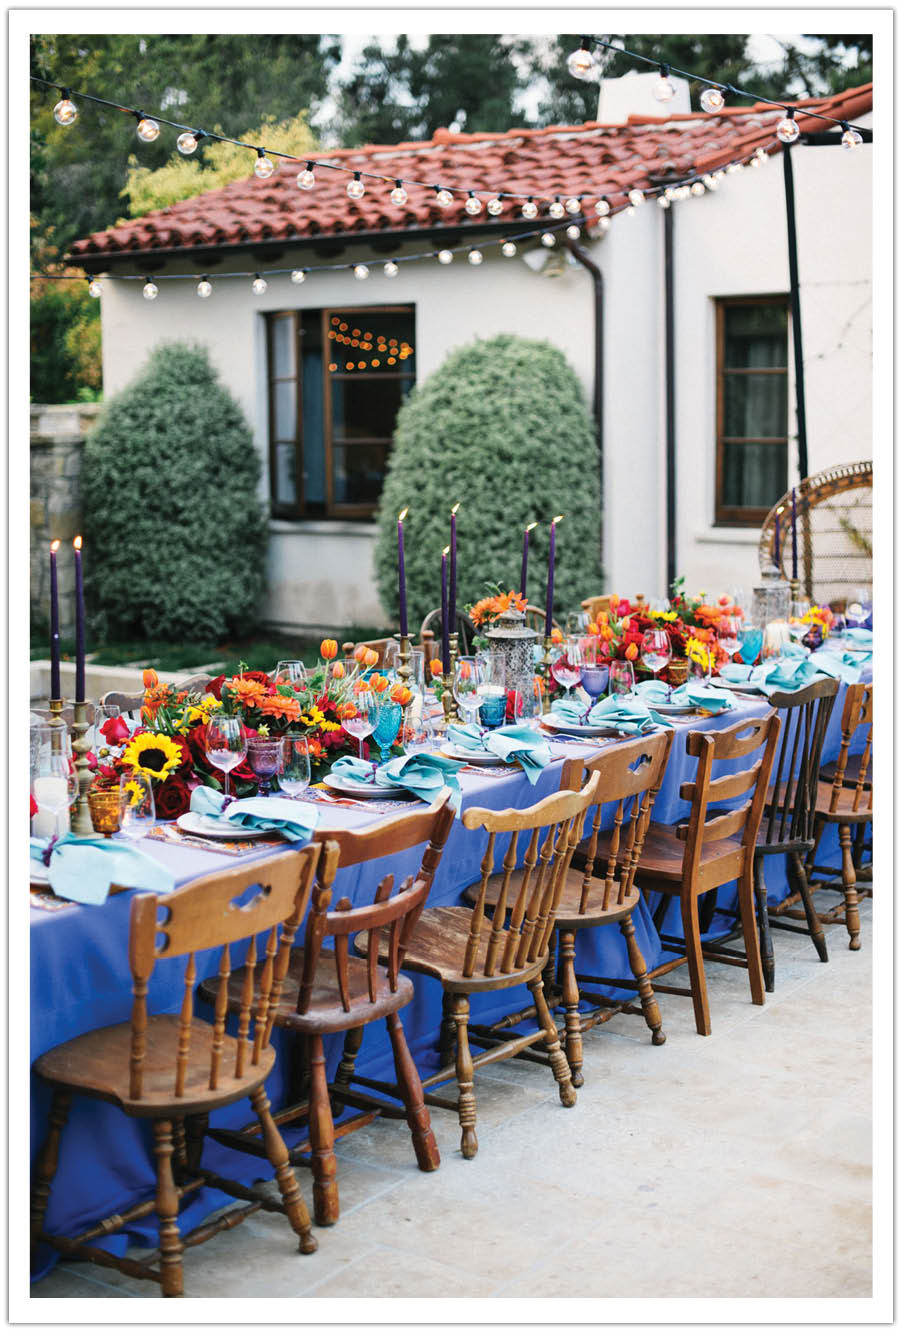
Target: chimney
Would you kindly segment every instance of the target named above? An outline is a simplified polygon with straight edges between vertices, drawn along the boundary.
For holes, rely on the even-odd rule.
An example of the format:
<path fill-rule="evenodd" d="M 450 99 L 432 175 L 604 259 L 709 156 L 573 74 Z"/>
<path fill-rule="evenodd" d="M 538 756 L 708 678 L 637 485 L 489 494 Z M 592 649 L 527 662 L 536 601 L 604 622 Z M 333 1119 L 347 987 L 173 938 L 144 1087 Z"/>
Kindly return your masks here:
<path fill-rule="evenodd" d="M 598 112 L 597 118 L 599 123 L 605 125 L 623 124 L 633 115 L 667 118 L 672 115 L 689 114 L 691 110 L 689 84 L 687 80 L 670 74 L 669 79 L 675 90 L 675 96 L 668 102 L 659 101 L 653 94 L 660 77 L 657 72 L 639 73 L 630 71 L 620 78 L 603 79 L 600 85 Z"/>

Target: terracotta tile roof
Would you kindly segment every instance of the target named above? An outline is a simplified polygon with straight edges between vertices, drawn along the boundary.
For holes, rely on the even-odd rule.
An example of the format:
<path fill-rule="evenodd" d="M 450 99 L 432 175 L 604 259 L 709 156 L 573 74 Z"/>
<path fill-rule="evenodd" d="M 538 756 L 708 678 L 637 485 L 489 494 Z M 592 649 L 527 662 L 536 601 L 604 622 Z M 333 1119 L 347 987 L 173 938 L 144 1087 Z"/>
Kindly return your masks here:
<path fill-rule="evenodd" d="M 652 178 L 685 176 L 695 171 L 709 171 L 763 143 L 770 144 L 780 112 L 763 104 L 727 108 L 715 116 L 700 112 L 666 118 L 632 116 L 625 125 L 605 126 L 597 123 L 463 135 L 440 128 L 430 141 L 337 150 L 317 157 L 352 169 L 382 173 L 389 183 L 366 182 L 366 195 L 356 202 L 347 196 L 348 173 L 319 168 L 314 190 L 298 190 L 295 177 L 303 164 L 286 163 L 267 181 L 249 177 L 75 242 L 71 252 L 74 258 L 192 250 L 273 242 L 302 243 L 333 236 L 420 231 L 437 227 L 472 228 L 502 221 L 521 224 L 519 204 L 508 200 L 501 218 L 467 217 L 461 192 L 452 206 L 442 210 L 431 191 L 411 186 L 407 205 L 393 206 L 388 195 L 395 177 L 459 188 L 527 194 L 534 191 L 550 197 L 540 206 L 543 217 L 553 195 L 582 195 L 591 200 L 649 186 Z M 873 109 L 871 83 L 832 97 L 797 101 L 797 122 L 803 132 L 827 131 L 829 125 L 802 113 L 805 108 L 853 121 Z"/>

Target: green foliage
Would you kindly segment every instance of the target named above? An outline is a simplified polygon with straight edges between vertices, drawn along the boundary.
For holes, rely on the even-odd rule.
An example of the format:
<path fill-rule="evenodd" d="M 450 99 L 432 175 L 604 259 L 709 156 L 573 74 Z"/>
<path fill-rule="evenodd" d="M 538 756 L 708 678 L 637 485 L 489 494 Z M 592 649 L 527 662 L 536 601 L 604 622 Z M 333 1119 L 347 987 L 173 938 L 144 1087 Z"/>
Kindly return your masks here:
<path fill-rule="evenodd" d="M 398 414 L 392 453 L 379 513 L 376 572 L 381 601 L 393 616 L 397 616 L 396 515 L 408 504 L 405 537 L 410 624 L 413 633 L 426 613 L 440 604 L 441 551 L 449 539 L 449 510 L 458 501 L 458 606 L 476 602 L 493 581 L 519 588 L 523 529 L 535 519 L 540 525 L 531 535 L 528 584 L 529 600 L 540 605 L 544 599 L 550 522 L 555 513 L 566 515 L 558 530 L 555 607 L 571 607 L 599 585 L 600 517 L 599 473 L 595 428 L 578 379 L 561 352 L 548 343 L 506 334 L 468 344 L 451 353 L 437 371 L 413 390 Z"/>
<path fill-rule="evenodd" d="M 107 404 L 99 423 L 86 441 L 82 474 L 85 544 L 85 582 L 93 634 L 99 639 L 169 637 L 211 642 L 236 629 L 245 632 L 256 620 L 261 600 L 267 533 L 264 513 L 256 492 L 261 468 L 250 430 L 237 403 L 215 375 L 204 348 L 180 343 L 158 345 L 142 372 Z"/>
<path fill-rule="evenodd" d="M 96 401 L 102 387 L 99 302 L 89 296 L 84 280 L 78 282 L 36 281 L 32 283 L 31 307 L 31 369 L 30 392 L 32 401 L 40 403 L 62 403 L 72 401 Z"/>

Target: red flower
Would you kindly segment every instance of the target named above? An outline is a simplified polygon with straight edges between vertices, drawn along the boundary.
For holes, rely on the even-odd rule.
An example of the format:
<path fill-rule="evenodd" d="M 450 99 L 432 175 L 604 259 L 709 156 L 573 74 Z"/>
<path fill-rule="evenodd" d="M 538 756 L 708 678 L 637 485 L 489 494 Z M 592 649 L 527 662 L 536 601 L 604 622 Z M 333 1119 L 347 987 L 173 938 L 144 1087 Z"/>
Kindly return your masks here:
<path fill-rule="evenodd" d="M 101 728 L 101 732 L 109 745 L 115 745 L 128 740 L 130 736 L 130 730 L 124 718 L 117 716 L 106 721 Z"/>
<path fill-rule="evenodd" d="M 206 688 L 206 693 L 210 694 L 221 702 L 221 689 L 225 679 L 225 675 L 221 674 L 210 681 Z"/>
<path fill-rule="evenodd" d="M 243 671 L 243 680 L 249 680 L 256 681 L 267 688 L 270 683 L 269 677 L 267 673 L 262 671 Z"/>
<path fill-rule="evenodd" d="M 38 805 L 33 795 L 30 795 L 30 817 L 33 817 L 38 811 Z"/>
<path fill-rule="evenodd" d="M 164 820 L 174 820 L 190 809 L 190 791 L 185 781 L 177 775 L 173 775 L 157 786 L 154 793 L 156 812 L 157 816 Z"/>

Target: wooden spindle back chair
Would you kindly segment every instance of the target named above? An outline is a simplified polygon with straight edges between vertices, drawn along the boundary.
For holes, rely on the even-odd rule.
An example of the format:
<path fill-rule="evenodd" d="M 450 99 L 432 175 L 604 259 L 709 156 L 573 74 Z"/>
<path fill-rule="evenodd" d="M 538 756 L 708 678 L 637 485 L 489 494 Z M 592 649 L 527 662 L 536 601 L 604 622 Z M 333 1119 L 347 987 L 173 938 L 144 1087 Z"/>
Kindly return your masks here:
<path fill-rule="evenodd" d="M 310 898 L 320 847 L 315 844 L 197 880 L 165 897 L 140 893 L 132 902 L 128 958 L 134 983 L 131 1022 L 86 1033 L 39 1056 L 33 1070 L 54 1088 L 49 1137 L 37 1161 L 32 1199 L 32 1245 L 45 1240 L 68 1256 L 119 1268 L 131 1275 L 159 1282 L 166 1297 L 183 1294 L 182 1255 L 185 1247 L 234 1226 L 262 1208 L 286 1213 L 305 1253 L 317 1247 L 286 1148 L 272 1116 L 264 1085 L 276 1059 L 269 1040 L 296 925 Z M 116 1103 L 127 1115 L 152 1119 L 157 1163 L 156 1207 L 160 1231 L 160 1266 L 121 1259 L 88 1243 L 91 1239 L 120 1230 L 131 1220 L 149 1213 L 154 1204 L 143 1204 L 100 1222 L 75 1239 L 44 1234 L 43 1226 L 63 1128 L 73 1092 Z M 282 1204 L 199 1167 L 209 1113 L 248 1095 L 259 1123 L 264 1155 L 275 1169 Z M 207 1183 L 249 1203 L 182 1239 L 177 1225 L 180 1199 Z M 157 963 L 187 957 L 179 1015 L 149 1013 L 148 987 Z M 196 954 L 221 949 L 214 987 L 215 1013 L 212 1025 L 194 1015 Z M 239 993 L 237 1036 L 225 1034 L 229 989 L 233 979 L 232 948 L 247 943 Z"/>
<path fill-rule="evenodd" d="M 74 706 L 68 704 L 59 715 L 70 730 L 75 724 Z M 31 707 L 30 711 L 33 717 L 40 717 L 43 721 L 50 722 L 54 715 L 49 708 Z M 95 712 L 93 703 L 87 702 L 86 707 L 86 720 L 89 725 L 93 725 Z"/>
<path fill-rule="evenodd" d="M 611 601 L 611 595 L 607 594 L 587 598 L 581 601 L 581 609 L 585 611 L 589 616 L 591 621 L 596 621 L 597 615 L 602 612 L 609 612 Z"/>
<path fill-rule="evenodd" d="M 366 640 L 358 642 L 349 641 L 342 643 L 342 650 L 346 663 L 350 663 L 353 659 L 354 651 L 360 647 L 368 647 L 377 653 L 378 660 L 375 664 L 376 669 L 383 665 L 386 648 L 391 643 L 395 641 L 392 637 L 385 637 L 374 640 Z"/>
<path fill-rule="evenodd" d="M 118 707 L 121 714 L 128 714 L 133 717 L 139 717 L 144 703 L 144 690 L 134 694 L 116 690 L 109 690 L 100 699 L 100 705 L 110 705 Z M 213 677 L 205 673 L 200 673 L 185 680 L 173 683 L 176 691 L 189 693 L 205 691 Z"/>

